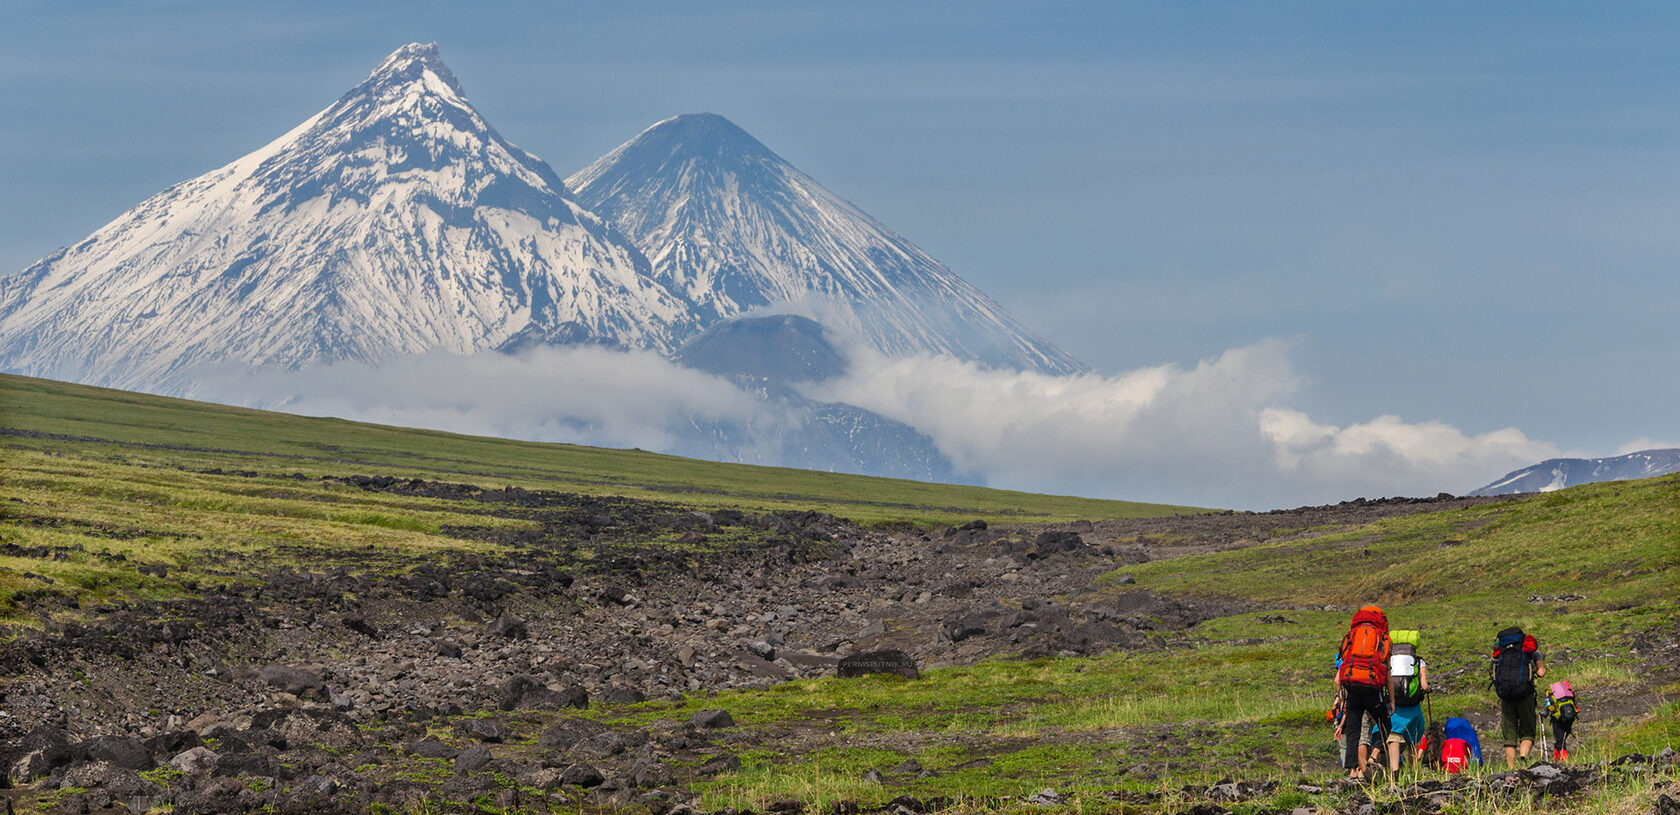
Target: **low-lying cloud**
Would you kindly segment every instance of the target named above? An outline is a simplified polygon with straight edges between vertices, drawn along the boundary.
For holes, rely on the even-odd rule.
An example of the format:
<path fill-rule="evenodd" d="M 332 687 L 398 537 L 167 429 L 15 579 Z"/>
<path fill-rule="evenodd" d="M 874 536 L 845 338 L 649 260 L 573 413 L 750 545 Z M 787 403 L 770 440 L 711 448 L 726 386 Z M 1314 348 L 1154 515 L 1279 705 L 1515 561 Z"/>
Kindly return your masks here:
<path fill-rule="evenodd" d="M 1188 369 L 1165 365 L 1113 376 L 1050 377 L 1031 373 L 988 371 L 947 358 L 884 359 L 864 356 L 849 379 L 823 388 L 822 396 L 851 402 L 912 425 L 931 436 L 958 467 L 983 473 L 993 486 L 1213 506 L 1261 508 L 1339 501 L 1359 496 L 1418 495 L 1466 491 L 1506 472 L 1558 454 L 1556 447 L 1510 428 L 1473 436 L 1436 421 L 1410 425 L 1391 415 L 1343 428 L 1319 423 L 1286 405 L 1301 381 L 1290 363 L 1287 343 L 1271 341 L 1230 351 Z"/>
<path fill-rule="evenodd" d="M 516 355 L 489 353 L 461 356 L 438 352 L 400 358 L 378 366 L 348 362 L 299 372 L 230 367 L 200 372 L 186 396 L 303 414 L 528 440 L 650 450 L 768 464 L 774 452 L 749 446 L 733 456 L 713 455 L 713 448 L 697 441 L 708 426 L 726 422 L 752 427 L 780 427 L 799 420 L 724 380 L 677 365 L 652 352 L 614 350 L 590 346 L 539 348 Z"/>
<path fill-rule="evenodd" d="M 978 475 L 989 485 L 1013 489 L 1222 507 L 1261 509 L 1370 497 L 1466 491 L 1511 470 L 1561 454 L 1555 446 L 1509 428 L 1472 436 L 1435 420 L 1411 423 L 1390 415 L 1343 427 L 1321 423 L 1288 404 L 1302 382 L 1290 363 L 1288 343 L 1272 341 L 1227 351 L 1193 367 L 1159 366 L 1113 375 L 1056 376 L 986 369 L 945 357 L 890 358 L 854 348 L 851 374 L 808 391 L 813 399 L 848 402 L 910 425 L 930 437 L 960 472 Z M 202 378 L 190 395 L 211 400 L 383 423 L 516 438 L 644 449 L 753 463 L 776 463 L 789 429 L 804 420 L 798 410 L 751 395 L 724 379 L 680 367 L 653 353 L 570 347 L 538 349 L 515 356 L 426 354 L 380 365 L 345 364 L 301 372 L 226 370 Z"/>

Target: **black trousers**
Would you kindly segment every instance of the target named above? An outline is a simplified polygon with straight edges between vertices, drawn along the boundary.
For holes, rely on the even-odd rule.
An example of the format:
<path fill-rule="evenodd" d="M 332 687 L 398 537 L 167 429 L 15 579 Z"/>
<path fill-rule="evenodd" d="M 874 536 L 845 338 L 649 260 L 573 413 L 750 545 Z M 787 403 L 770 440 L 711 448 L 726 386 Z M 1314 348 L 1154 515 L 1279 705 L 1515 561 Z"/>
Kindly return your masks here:
<path fill-rule="evenodd" d="M 1553 720 L 1552 724 L 1554 740 L 1554 750 L 1560 750 L 1565 749 L 1565 743 L 1567 738 L 1571 733 L 1574 722 L 1572 721 L 1566 723 L 1559 720 Z"/>
<path fill-rule="evenodd" d="M 1361 735 L 1366 725 L 1366 714 L 1380 725 L 1381 734 L 1386 734 L 1390 729 L 1388 708 L 1382 689 L 1347 684 L 1344 688 L 1344 709 L 1342 727 L 1344 745 L 1343 764 L 1344 769 L 1352 769 L 1358 766 L 1358 748 Z"/>

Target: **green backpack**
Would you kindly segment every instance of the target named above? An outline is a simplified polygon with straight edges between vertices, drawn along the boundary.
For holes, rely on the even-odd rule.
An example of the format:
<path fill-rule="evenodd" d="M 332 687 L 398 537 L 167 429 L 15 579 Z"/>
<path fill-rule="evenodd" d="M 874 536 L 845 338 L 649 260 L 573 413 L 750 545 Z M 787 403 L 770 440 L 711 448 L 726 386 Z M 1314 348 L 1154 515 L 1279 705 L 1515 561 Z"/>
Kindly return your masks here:
<path fill-rule="evenodd" d="M 1422 688 L 1421 665 L 1417 658 L 1417 648 L 1421 639 L 1417 630 L 1391 630 L 1390 635 L 1391 643 L 1389 693 L 1394 705 L 1398 707 L 1410 707 L 1422 704 L 1425 695 Z"/>

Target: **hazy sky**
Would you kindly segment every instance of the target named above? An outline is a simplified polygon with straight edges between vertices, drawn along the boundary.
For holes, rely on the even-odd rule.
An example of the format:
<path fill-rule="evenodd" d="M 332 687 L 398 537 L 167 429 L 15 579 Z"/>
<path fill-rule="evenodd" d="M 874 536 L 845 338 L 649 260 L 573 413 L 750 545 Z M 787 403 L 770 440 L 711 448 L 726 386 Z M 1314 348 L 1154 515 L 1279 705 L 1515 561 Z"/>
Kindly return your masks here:
<path fill-rule="evenodd" d="M 906 3 L 888 2 L 381 4 L 5 2 L 0 17 L 0 270 L 17 271 L 158 191 L 251 151 L 332 102 L 402 43 L 435 40 L 475 105 L 505 136 L 568 175 L 660 118 L 704 110 L 725 115 L 815 178 L 929 251 L 1104 375 L 1171 363 L 1186 371 L 1240 347 L 1282 348 L 1298 381 L 1288 407 L 1340 428 L 1392 415 L 1407 423 L 1442 422 L 1473 436 L 1512 427 L 1567 452 L 1606 456 L 1643 441 L 1680 444 L 1680 283 L 1680 6 L 1663 3 Z"/>

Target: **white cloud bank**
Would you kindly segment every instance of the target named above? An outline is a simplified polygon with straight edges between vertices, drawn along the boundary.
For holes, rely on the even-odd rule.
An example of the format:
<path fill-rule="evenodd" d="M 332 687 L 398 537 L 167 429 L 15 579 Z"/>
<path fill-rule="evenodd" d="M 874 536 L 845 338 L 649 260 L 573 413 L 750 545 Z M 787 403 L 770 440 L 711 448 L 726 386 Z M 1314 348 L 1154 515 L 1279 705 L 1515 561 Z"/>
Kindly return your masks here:
<path fill-rule="evenodd" d="M 1391 415 L 1345 428 L 1322 424 L 1285 404 L 1300 382 L 1289 361 L 1287 343 L 1272 341 L 1232 350 L 1187 370 L 1168 365 L 1112 376 L 1051 377 L 1029 373 L 986 371 L 947 358 L 861 359 L 850 379 L 823 389 L 822 397 L 851 402 L 914 426 L 928 434 L 959 468 L 983 473 L 993 486 L 1202 505 L 1260 509 L 1370 497 L 1465 492 L 1506 472 L 1560 454 L 1553 444 L 1530 440 L 1515 428 L 1471 436 L 1438 421 L 1410 425 Z"/>
<path fill-rule="evenodd" d="M 343 363 L 300 372 L 234 367 L 199 371 L 189 397 L 310 415 L 331 416 L 378 423 L 529 440 L 652 450 L 691 455 L 706 453 L 692 442 L 703 426 L 732 421 L 751 427 L 774 427 L 799 418 L 785 415 L 722 379 L 676 365 L 653 352 L 626 352 L 588 346 L 537 349 L 516 355 L 487 353 L 465 357 L 439 352 L 400 358 L 375 367 L 360 363 Z M 735 460 L 758 462 L 771 455 L 767 450 L 742 450 Z"/>
<path fill-rule="evenodd" d="M 852 374 L 807 394 L 817 399 L 849 402 L 913 426 L 929 436 L 960 472 L 979 474 L 992 487 L 1260 510 L 1367 497 L 1465 492 L 1504 473 L 1561 454 L 1553 444 L 1529 439 L 1515 428 L 1471 436 L 1440 422 L 1407 423 L 1391 415 L 1344 427 L 1322 424 L 1287 404 L 1301 382 L 1290 363 L 1287 343 L 1273 341 L 1236 349 L 1188 369 L 1165 365 L 1116 375 L 1051 376 L 986 370 L 945 357 L 890 358 L 854 349 Z M 573 347 L 540 349 L 516 356 L 428 354 L 394 361 L 378 368 L 350 363 L 306 372 L 225 371 L 193 390 L 195 397 L 310 414 L 506 437 L 645 449 L 774 464 L 777 436 L 800 417 L 753 397 L 721 379 L 677 366 L 652 353 Z M 746 450 L 723 451 L 709 428 L 730 421 L 758 429 Z"/>
<path fill-rule="evenodd" d="M 1649 437 L 1641 437 L 1626 444 L 1617 449 L 1616 455 L 1623 455 L 1657 449 L 1675 449 L 1680 448 L 1680 442 L 1655 440 Z"/>

